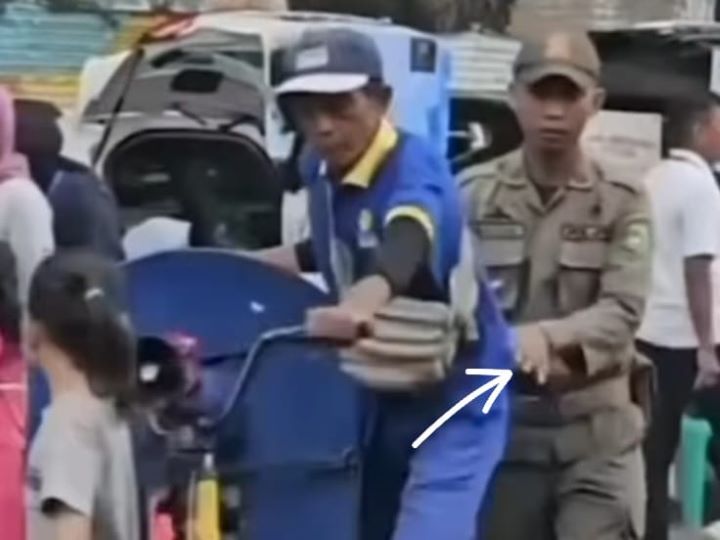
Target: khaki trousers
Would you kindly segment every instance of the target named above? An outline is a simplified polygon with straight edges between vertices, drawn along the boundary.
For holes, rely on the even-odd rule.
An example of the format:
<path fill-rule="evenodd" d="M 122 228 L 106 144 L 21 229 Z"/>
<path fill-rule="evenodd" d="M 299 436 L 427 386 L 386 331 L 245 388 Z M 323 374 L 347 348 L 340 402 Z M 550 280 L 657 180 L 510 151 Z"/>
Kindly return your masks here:
<path fill-rule="evenodd" d="M 646 500 L 642 449 L 638 446 L 619 455 L 611 456 L 593 456 L 568 464 L 506 462 L 499 468 L 488 496 L 481 526 L 483 540 L 639 540 L 644 534 L 644 515 Z"/>

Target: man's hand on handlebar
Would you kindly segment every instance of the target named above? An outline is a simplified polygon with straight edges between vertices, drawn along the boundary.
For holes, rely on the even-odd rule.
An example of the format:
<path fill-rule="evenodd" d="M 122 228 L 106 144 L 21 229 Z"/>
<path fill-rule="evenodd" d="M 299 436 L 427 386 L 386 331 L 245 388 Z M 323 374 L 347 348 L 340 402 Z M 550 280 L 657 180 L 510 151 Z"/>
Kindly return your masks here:
<path fill-rule="evenodd" d="M 345 306 L 339 305 L 312 309 L 307 312 L 305 324 L 307 334 L 312 337 L 320 338 L 349 343 L 369 334 L 372 317 L 368 313 Z"/>

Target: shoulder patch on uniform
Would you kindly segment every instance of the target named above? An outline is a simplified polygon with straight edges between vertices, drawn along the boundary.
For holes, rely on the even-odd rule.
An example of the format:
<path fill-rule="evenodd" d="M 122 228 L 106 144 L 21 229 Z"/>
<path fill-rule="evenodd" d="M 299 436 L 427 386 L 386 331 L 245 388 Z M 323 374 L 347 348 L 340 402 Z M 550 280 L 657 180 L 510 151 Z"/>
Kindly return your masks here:
<path fill-rule="evenodd" d="M 628 225 L 625 239 L 623 245 L 627 250 L 635 252 L 646 252 L 650 246 L 650 227 L 648 223 L 644 221 L 637 221 Z"/>
<path fill-rule="evenodd" d="M 645 220 L 638 220 L 630 223 L 626 226 L 622 240 L 611 252 L 611 260 L 621 263 L 643 257 L 647 255 L 651 248 L 651 232 L 649 223 Z"/>

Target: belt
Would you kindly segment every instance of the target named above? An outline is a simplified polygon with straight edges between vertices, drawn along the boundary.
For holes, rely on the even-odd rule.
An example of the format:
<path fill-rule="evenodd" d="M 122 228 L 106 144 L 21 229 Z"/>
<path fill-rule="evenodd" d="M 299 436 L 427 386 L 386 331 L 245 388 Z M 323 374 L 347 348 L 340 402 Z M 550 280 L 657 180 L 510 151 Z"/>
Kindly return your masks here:
<path fill-rule="evenodd" d="M 637 406 L 630 404 L 621 407 L 601 410 L 579 419 L 568 421 L 561 425 L 531 425 L 527 423 L 515 423 L 510 432 L 510 441 L 504 460 L 508 462 L 545 464 L 556 463 L 567 464 L 593 456 L 619 454 L 637 446 L 643 440 L 645 423 L 643 415 Z"/>
<path fill-rule="evenodd" d="M 518 422 L 534 425 L 556 425 L 591 414 L 599 410 L 624 406 L 632 402 L 631 382 L 629 375 L 625 374 L 611 378 L 603 380 L 582 389 L 559 394 L 531 395 L 517 394 L 512 397 L 512 408 L 514 417 Z"/>

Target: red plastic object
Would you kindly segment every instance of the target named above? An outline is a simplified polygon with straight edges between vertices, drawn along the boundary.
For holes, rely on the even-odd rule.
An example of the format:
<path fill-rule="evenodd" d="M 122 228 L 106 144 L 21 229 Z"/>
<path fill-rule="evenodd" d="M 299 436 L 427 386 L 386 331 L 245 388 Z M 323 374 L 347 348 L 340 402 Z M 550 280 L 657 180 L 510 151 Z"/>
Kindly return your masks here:
<path fill-rule="evenodd" d="M 155 519 L 152 536 L 152 540 L 175 540 L 175 535 L 173 529 L 171 517 L 164 514 L 159 514 Z"/>
<path fill-rule="evenodd" d="M 182 364 L 185 375 L 186 384 L 185 393 L 187 395 L 199 390 L 202 383 L 202 376 L 200 363 L 201 353 L 201 347 L 198 339 L 187 334 L 177 332 L 171 334 L 166 337 L 167 341 L 174 347 Z"/>

